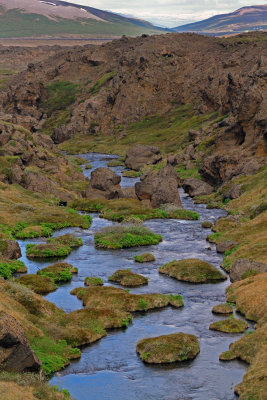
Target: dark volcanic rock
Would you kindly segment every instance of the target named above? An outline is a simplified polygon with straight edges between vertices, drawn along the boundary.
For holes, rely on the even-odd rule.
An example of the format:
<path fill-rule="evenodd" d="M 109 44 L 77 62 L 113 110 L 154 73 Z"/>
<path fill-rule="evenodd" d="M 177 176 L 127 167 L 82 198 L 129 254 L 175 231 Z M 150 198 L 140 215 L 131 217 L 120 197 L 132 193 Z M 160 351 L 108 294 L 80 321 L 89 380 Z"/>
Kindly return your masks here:
<path fill-rule="evenodd" d="M 243 274 L 250 273 L 263 273 L 267 272 L 267 264 L 260 262 L 252 260 L 244 259 L 238 259 L 233 265 L 230 274 L 230 278 L 231 282 L 239 281 L 245 277 L 247 276 Z"/>
<path fill-rule="evenodd" d="M 138 171 L 146 165 L 155 164 L 162 160 L 162 157 L 158 148 L 149 146 L 138 145 L 129 149 L 126 154 L 125 163 L 126 167 L 130 169 Z"/>
<path fill-rule="evenodd" d="M 98 168 L 92 172 L 91 177 L 90 183 L 86 190 L 86 198 L 100 198 L 113 199 L 123 197 L 123 193 L 120 187 L 121 176 L 115 174 L 111 169 L 102 167 L 104 168 Z"/>
<path fill-rule="evenodd" d="M 0 370 L 4 370 L 10 372 L 23 372 L 28 371 L 35 372 L 39 371 L 41 367 L 41 363 L 34 353 L 30 346 L 23 329 L 21 325 L 17 321 L 17 320 L 7 313 L 2 311 L 0 314 Z"/>
<path fill-rule="evenodd" d="M 177 206 L 182 208 L 182 206 L 178 190 L 179 178 L 174 168 L 170 166 L 166 166 L 159 171 L 148 175 L 141 177 L 142 181 L 135 184 L 135 191 L 138 199 L 145 202 L 152 207 L 157 208 L 164 204 L 173 204 Z"/>
<path fill-rule="evenodd" d="M 195 178 L 191 178 L 184 180 L 184 181 L 182 186 L 186 193 L 187 193 L 192 197 L 198 196 L 211 194 L 214 190 L 212 186 L 207 183 Z"/>
<path fill-rule="evenodd" d="M 223 242 L 217 244 L 216 247 L 216 251 L 219 253 L 224 253 L 225 251 L 233 249 L 237 244 L 238 246 L 238 243 L 231 240 Z"/>
<path fill-rule="evenodd" d="M 16 242 L 12 240 L 0 239 L 0 258 L 9 259 L 17 259 L 21 257 L 22 256 L 19 244 Z"/>

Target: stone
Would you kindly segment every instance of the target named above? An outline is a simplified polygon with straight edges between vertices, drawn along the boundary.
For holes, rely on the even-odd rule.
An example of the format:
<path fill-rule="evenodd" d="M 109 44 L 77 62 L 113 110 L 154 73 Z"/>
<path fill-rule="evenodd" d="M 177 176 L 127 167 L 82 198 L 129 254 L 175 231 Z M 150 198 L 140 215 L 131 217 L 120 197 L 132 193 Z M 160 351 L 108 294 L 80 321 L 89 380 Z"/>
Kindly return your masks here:
<path fill-rule="evenodd" d="M 149 204 L 154 208 L 158 208 L 165 204 L 172 204 L 178 207 L 182 208 L 182 204 L 179 195 L 178 188 L 180 180 L 174 168 L 168 165 L 157 172 L 146 175 L 141 177 L 141 181 L 135 184 L 135 191 L 137 198 L 141 201 L 145 201 Z"/>
<path fill-rule="evenodd" d="M 162 160 L 162 155 L 161 157 L 160 150 L 156 147 L 147 146 L 141 145 L 136 145 L 129 149 L 126 154 L 125 163 L 126 167 L 132 170 L 138 171 L 146 165 L 156 164 L 160 161 Z"/>
<path fill-rule="evenodd" d="M 89 184 L 86 190 L 86 197 L 94 199 L 95 198 L 101 198 L 112 199 L 119 198 L 123 197 L 123 193 L 120 187 L 121 177 L 115 173 L 115 172 L 108 168 L 102 167 L 103 168 L 98 168 L 93 171 L 91 175 L 91 179 Z"/>
<path fill-rule="evenodd" d="M 0 314 L 0 370 L 11 372 L 38 372 L 41 367 L 41 363 L 31 348 L 22 327 L 17 320 L 6 312 L 2 311 Z"/>
<path fill-rule="evenodd" d="M 260 262 L 252 260 L 246 259 L 238 259 L 234 263 L 230 272 L 230 278 L 231 282 L 241 281 L 243 275 L 254 271 L 257 273 L 263 273 L 267 272 L 267 264 Z"/>
<path fill-rule="evenodd" d="M 238 243 L 231 240 L 223 242 L 217 244 L 216 247 L 216 251 L 219 253 L 224 253 L 225 251 L 233 249 L 234 247 L 238 245 Z"/>
<path fill-rule="evenodd" d="M 241 191 L 242 185 L 238 184 L 234 184 L 224 195 L 224 200 L 226 199 L 230 199 L 232 200 L 237 198 L 240 197 L 241 193 Z"/>
<path fill-rule="evenodd" d="M 22 255 L 20 247 L 18 243 L 12 240 L 2 239 L 0 239 L 0 258 L 11 259 L 17 259 L 21 257 Z"/>
<path fill-rule="evenodd" d="M 211 194 L 214 190 L 212 186 L 205 182 L 194 178 L 184 179 L 182 186 L 186 193 L 187 193 L 192 197 Z"/>

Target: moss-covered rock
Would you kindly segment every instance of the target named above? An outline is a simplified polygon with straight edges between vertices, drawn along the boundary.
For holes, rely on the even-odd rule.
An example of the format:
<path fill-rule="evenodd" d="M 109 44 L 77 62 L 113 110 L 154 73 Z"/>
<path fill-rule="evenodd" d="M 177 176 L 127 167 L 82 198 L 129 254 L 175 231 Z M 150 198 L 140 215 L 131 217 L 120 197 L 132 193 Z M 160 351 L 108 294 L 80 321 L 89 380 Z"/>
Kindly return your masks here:
<path fill-rule="evenodd" d="M 42 244 L 38 245 L 32 244 L 28 244 L 26 248 L 27 257 L 30 258 L 38 258 L 42 259 L 49 258 L 65 257 L 69 255 L 71 252 L 71 247 L 58 243 L 49 243 L 45 244 Z"/>
<path fill-rule="evenodd" d="M 81 238 L 77 238 L 77 237 L 71 234 L 67 234 L 57 237 L 48 239 L 47 243 L 58 244 L 59 244 L 73 248 L 75 248 L 79 247 L 83 245 L 83 242 Z"/>
<path fill-rule="evenodd" d="M 143 294 L 137 295 L 129 293 L 122 289 L 117 288 L 110 286 L 112 287 L 100 287 L 78 288 L 72 290 L 71 294 L 75 295 L 82 300 L 85 307 L 92 308 L 109 308 L 115 310 L 120 310 L 129 312 L 144 311 L 162 308 L 171 305 L 177 307 L 183 307 L 183 302 L 180 296 L 156 294 Z"/>
<path fill-rule="evenodd" d="M 10 278 L 14 273 L 25 273 L 27 272 L 27 268 L 23 262 L 18 260 L 4 260 L 0 261 L 0 277 L 2 277 L 6 279 Z"/>
<path fill-rule="evenodd" d="M 200 348 L 198 340 L 196 336 L 180 332 L 178 333 L 140 340 L 137 344 L 137 352 L 142 360 L 146 363 L 154 364 L 158 364 L 180 362 L 193 359 L 197 356 L 200 351 Z"/>
<path fill-rule="evenodd" d="M 231 314 L 233 313 L 233 309 L 231 305 L 226 303 L 222 304 L 220 304 L 213 307 L 212 312 L 216 314 Z"/>
<path fill-rule="evenodd" d="M 71 280 L 73 275 L 78 273 L 78 269 L 67 263 L 58 263 L 51 265 L 42 269 L 37 272 L 38 275 L 45 276 L 51 279 L 52 281 L 57 283 L 62 282 L 67 282 Z"/>
<path fill-rule="evenodd" d="M 184 259 L 186 260 L 173 261 L 160 267 L 159 272 L 165 274 L 178 280 L 185 281 L 193 283 L 201 283 L 216 282 L 227 279 L 220 271 L 210 264 L 204 261 L 196 259 Z"/>
<path fill-rule="evenodd" d="M 126 171 L 127 170 L 123 171 L 122 170 L 122 175 L 125 177 L 132 178 L 136 178 L 141 176 L 142 174 L 142 172 L 140 171 L 136 171 L 132 170 Z"/>
<path fill-rule="evenodd" d="M 134 261 L 140 263 L 152 262 L 155 261 L 155 256 L 149 253 L 143 253 L 143 254 L 135 256 L 134 257 Z"/>
<path fill-rule="evenodd" d="M 248 324 L 244 321 L 239 319 L 231 318 L 227 318 L 229 319 L 213 322 L 215 323 L 210 324 L 209 329 L 227 333 L 241 333 L 245 331 L 248 327 Z"/>
<path fill-rule="evenodd" d="M 85 285 L 90 287 L 91 286 L 103 286 L 104 284 L 102 279 L 98 277 L 86 277 L 84 281 L 84 283 Z"/>
<path fill-rule="evenodd" d="M 46 294 L 54 291 L 58 288 L 57 287 L 52 281 L 49 277 L 32 274 L 28 274 L 23 276 L 18 279 L 18 282 L 26 286 L 30 289 L 39 294 Z"/>
<path fill-rule="evenodd" d="M 105 248 L 116 249 L 132 247 L 140 246 L 153 245 L 157 244 L 162 240 L 162 236 L 154 233 L 148 229 L 144 227 L 135 226 L 119 227 L 113 227 L 105 228 L 101 231 L 95 234 L 95 244 L 97 248 Z"/>
<path fill-rule="evenodd" d="M 133 273 L 131 270 L 127 269 L 128 270 L 117 270 L 113 275 L 109 277 L 109 281 L 116 282 L 126 287 L 137 287 L 142 285 L 146 285 L 148 283 L 148 279 L 145 277 L 141 275 Z"/>
<path fill-rule="evenodd" d="M 205 229 L 212 228 L 213 225 L 212 222 L 208 221 L 203 221 L 201 225 L 203 229 L 204 228 Z"/>

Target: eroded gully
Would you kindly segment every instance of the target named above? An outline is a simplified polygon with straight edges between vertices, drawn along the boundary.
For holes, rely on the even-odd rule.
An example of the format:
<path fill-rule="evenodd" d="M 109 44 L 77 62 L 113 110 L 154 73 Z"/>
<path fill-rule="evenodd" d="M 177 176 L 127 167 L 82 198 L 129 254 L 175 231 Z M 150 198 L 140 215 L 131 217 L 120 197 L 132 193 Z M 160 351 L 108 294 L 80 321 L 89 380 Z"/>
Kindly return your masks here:
<path fill-rule="evenodd" d="M 104 280 L 105 285 L 109 285 L 108 277 L 118 269 L 128 268 L 149 278 L 149 285 L 139 288 L 131 289 L 131 293 L 143 293 L 182 294 L 185 305 L 182 309 L 166 308 L 159 311 L 135 314 L 132 324 L 125 330 L 109 331 L 106 337 L 82 350 L 82 356 L 80 360 L 72 363 L 65 369 L 51 379 L 51 383 L 69 390 L 75 400 L 236 400 L 233 389 L 235 385 L 241 381 L 246 369 L 246 365 L 238 361 L 227 363 L 219 361 L 220 352 L 227 350 L 229 345 L 241 335 L 222 333 L 208 330 L 210 323 L 223 318 L 212 314 L 211 310 L 214 305 L 225 302 L 225 288 L 230 285 L 229 280 L 216 284 L 187 284 L 158 274 L 158 267 L 175 259 L 200 258 L 220 268 L 222 257 L 216 253 L 215 245 L 211 245 L 204 239 L 212 231 L 201 228 L 201 222 L 205 220 L 214 221 L 226 213 L 222 210 L 206 209 L 205 205 L 195 204 L 181 189 L 180 194 L 184 208 L 199 212 L 200 221 L 162 220 L 149 220 L 143 224 L 164 237 L 163 242 L 156 246 L 118 250 L 96 250 L 94 246 L 94 233 L 101 228 L 112 225 L 112 222 L 102 219 L 96 214 L 92 214 L 93 222 L 90 229 L 69 228 L 56 232 L 55 236 L 71 232 L 83 239 L 84 245 L 64 260 L 79 268 L 79 272 L 69 284 L 62 285 L 54 292 L 45 297 L 67 312 L 82 308 L 82 303 L 75 296 L 69 295 L 72 288 L 84 286 L 84 278 L 88 276 L 98 276 Z M 173 333 L 180 331 L 196 335 L 200 342 L 201 352 L 194 361 L 168 367 L 145 365 L 136 354 L 136 343 L 143 338 Z M 30 274 L 52 263 L 31 261 L 26 258 L 26 243 L 43 242 L 39 239 L 19 242 L 23 252 L 22 260 L 26 262 Z M 82 157 L 89 160 L 93 168 L 105 166 L 112 157 L 101 154 L 87 154 Z M 156 262 L 145 264 L 138 264 L 133 261 L 133 256 L 147 251 L 154 253 Z M 122 178 L 122 187 L 134 185 L 136 179 Z M 115 173 L 121 173 L 122 167 L 113 167 Z M 89 177 L 92 170 L 84 170 L 85 175 Z"/>

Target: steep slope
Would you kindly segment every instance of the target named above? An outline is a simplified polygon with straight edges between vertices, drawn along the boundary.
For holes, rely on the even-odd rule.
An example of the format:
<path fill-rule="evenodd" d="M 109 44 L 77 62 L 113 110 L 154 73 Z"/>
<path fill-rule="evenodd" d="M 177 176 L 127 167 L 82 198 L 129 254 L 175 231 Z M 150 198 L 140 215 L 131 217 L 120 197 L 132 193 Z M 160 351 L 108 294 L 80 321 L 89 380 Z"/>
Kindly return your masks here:
<path fill-rule="evenodd" d="M 173 31 L 180 32 L 194 32 L 206 34 L 215 34 L 219 35 L 222 34 L 239 33 L 247 31 L 262 30 L 267 30 L 267 3 L 266 5 L 243 7 L 232 13 L 226 14 L 217 15 L 208 19 L 198 22 L 184 25 L 173 28 Z"/>
<path fill-rule="evenodd" d="M 78 35 L 81 37 L 85 35 L 119 36 L 125 34 L 135 36 L 144 33 L 153 34 L 163 30 L 147 22 L 136 19 L 123 17 L 112 13 L 85 6 L 81 6 L 57 0 L 50 2 L 39 0 L 0 0 L 0 38 L 19 37 L 33 37 L 45 35 L 51 37 L 61 35 L 65 36 Z"/>
<path fill-rule="evenodd" d="M 134 142 L 149 144 L 159 144 L 164 152 L 177 152 L 192 141 L 188 132 L 189 128 L 199 129 L 211 145 L 198 148 L 198 158 L 203 160 L 202 173 L 210 183 L 219 184 L 240 173 L 247 157 L 254 157 L 261 164 L 266 152 L 266 61 L 267 57 L 266 34 L 250 34 L 248 39 L 240 37 L 224 40 L 189 34 L 171 34 L 159 36 L 135 38 L 123 38 L 100 47 L 81 48 L 60 52 L 46 62 L 29 65 L 28 70 L 18 76 L 0 98 L 3 111 L 13 123 L 20 124 L 33 131 L 38 130 L 51 134 L 55 142 L 61 142 L 75 135 L 73 151 L 77 150 L 77 134 L 81 135 L 81 151 L 84 151 L 87 140 L 96 142 L 109 141 L 108 150 L 112 151 L 112 145 L 125 147 Z"/>

